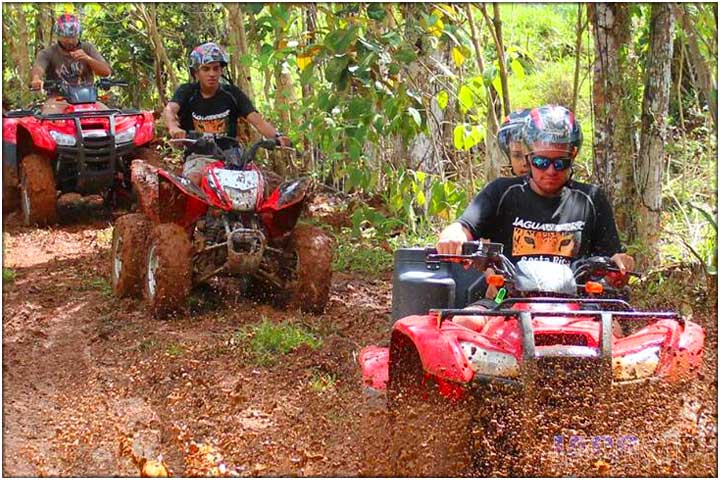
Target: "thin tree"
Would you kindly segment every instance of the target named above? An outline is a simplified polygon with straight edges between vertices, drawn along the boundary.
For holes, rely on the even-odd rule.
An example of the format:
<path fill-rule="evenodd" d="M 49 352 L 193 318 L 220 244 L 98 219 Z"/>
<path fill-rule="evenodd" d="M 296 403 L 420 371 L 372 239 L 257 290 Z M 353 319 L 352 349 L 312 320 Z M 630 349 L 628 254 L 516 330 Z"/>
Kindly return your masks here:
<path fill-rule="evenodd" d="M 645 84 L 641 118 L 642 124 L 640 149 L 638 155 L 636 182 L 635 186 L 640 203 L 636 217 L 638 237 L 645 245 L 654 246 L 660 229 L 660 218 L 662 194 L 662 178 L 664 159 L 664 148 L 667 135 L 667 116 L 671 87 L 671 71 L 673 52 L 674 17 L 671 5 L 663 3 L 654 3 L 651 8 L 650 29 L 650 42 L 645 71 Z M 651 259 L 655 248 L 648 248 L 647 252 Z"/>

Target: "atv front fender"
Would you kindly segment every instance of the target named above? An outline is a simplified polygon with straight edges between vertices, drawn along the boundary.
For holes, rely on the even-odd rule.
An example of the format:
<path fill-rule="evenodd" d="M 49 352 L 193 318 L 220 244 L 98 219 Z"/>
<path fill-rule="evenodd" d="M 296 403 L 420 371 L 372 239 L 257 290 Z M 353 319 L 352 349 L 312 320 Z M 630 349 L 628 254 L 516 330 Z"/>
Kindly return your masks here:
<path fill-rule="evenodd" d="M 311 185 L 311 180 L 308 176 L 285 182 L 275 189 L 271 194 L 263 203 L 260 207 L 259 212 L 263 222 L 272 239 L 281 236 L 290 231 L 294 228 L 300 216 L 309 189 Z"/>
<path fill-rule="evenodd" d="M 474 372 L 470 367 L 460 347 L 456 336 L 446 334 L 438 325 L 437 317 L 433 315 L 414 315 L 398 320 L 393 327 L 391 342 L 403 341 L 405 337 L 413 343 L 419 354 L 424 371 L 442 380 L 458 383 L 468 383 L 474 378 Z M 393 368 L 394 359 L 390 357 L 390 368 Z"/>
<path fill-rule="evenodd" d="M 151 142 L 154 138 L 154 119 L 153 112 L 148 111 L 144 111 L 138 117 L 137 123 L 138 127 L 133 142 L 135 146 L 143 146 Z"/>
<path fill-rule="evenodd" d="M 206 212 L 209 201 L 203 192 L 189 180 L 153 166 L 142 160 L 133 160 L 131 167 L 131 177 L 133 186 L 137 195 L 141 211 L 154 222 L 163 223 L 175 223 L 184 227 L 189 227 L 202 215 Z"/>

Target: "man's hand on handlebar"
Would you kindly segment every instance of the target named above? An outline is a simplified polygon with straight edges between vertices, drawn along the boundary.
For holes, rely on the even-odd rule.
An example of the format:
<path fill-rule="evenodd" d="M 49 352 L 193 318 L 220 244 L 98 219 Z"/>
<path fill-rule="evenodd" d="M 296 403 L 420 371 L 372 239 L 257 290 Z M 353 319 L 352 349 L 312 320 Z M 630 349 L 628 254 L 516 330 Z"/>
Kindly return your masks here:
<path fill-rule="evenodd" d="M 277 146 L 283 147 L 292 148 L 293 145 L 288 136 L 282 135 L 283 136 L 276 137 L 275 141 L 276 141 Z"/>
<path fill-rule="evenodd" d="M 169 133 L 172 139 L 181 139 L 186 138 L 187 134 L 187 133 L 184 129 L 177 127 L 173 127 L 169 128 Z"/>
<path fill-rule="evenodd" d="M 610 258 L 618 267 L 623 275 L 628 271 L 634 271 L 635 263 L 633 257 L 624 253 L 616 253 Z"/>

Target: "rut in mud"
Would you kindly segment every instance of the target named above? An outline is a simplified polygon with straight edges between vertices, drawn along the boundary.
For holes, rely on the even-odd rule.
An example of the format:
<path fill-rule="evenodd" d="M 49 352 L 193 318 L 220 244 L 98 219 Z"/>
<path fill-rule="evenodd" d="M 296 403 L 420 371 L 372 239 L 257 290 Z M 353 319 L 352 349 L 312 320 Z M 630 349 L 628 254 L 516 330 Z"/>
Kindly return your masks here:
<path fill-rule="evenodd" d="M 161 458 L 174 475 L 307 476 L 361 476 L 382 473 L 393 419 L 386 415 L 381 399 L 364 398 L 355 356 L 365 344 L 387 344 L 389 328 L 390 273 L 372 277 L 335 273 L 325 314 L 319 316 L 283 311 L 244 299 L 230 283 L 192 292 L 189 314 L 169 320 L 152 320 L 141 300 L 113 297 L 110 285 L 111 218 L 97 213 L 71 218 L 73 223 L 46 229 L 26 228 L 16 214 L 5 218 L 3 264 L 15 272 L 15 280 L 3 285 L 3 476 L 138 476 L 143 460 Z M 717 332 L 715 307 L 703 310 L 707 347 L 703 377 L 680 394 L 686 418 L 661 433 L 638 417 L 632 432 L 638 436 L 645 464 L 636 474 L 683 476 L 716 476 Z M 274 323 L 286 320 L 314 331 L 324 340 L 320 348 L 301 347 L 266 365 L 257 362 L 243 340 L 243 331 L 265 318 Z M 618 475 L 626 473 L 621 463 L 588 461 L 580 475 Z M 669 434 L 679 450 L 651 449 L 652 439 Z M 661 394 L 649 409 L 662 409 L 664 401 Z M 537 458 L 538 462 L 558 465 L 557 459 Z M 549 474 L 566 474 L 554 467 L 544 470 Z"/>

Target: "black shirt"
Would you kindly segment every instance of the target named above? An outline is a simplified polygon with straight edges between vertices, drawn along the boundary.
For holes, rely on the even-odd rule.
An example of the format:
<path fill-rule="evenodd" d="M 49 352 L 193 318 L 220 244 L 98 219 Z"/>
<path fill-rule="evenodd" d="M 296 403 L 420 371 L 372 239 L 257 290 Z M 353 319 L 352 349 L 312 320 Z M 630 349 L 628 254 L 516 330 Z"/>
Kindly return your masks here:
<path fill-rule="evenodd" d="M 256 110 L 250 100 L 237 86 L 222 84 L 215 95 L 209 98 L 203 98 L 200 92 L 199 83 L 185 83 L 176 90 L 171 100 L 180 105 L 179 118 L 181 128 L 187 131 L 193 130 L 200 132 L 225 134 L 231 137 L 237 137 L 237 121 L 240 116 L 244 118 Z"/>
<path fill-rule="evenodd" d="M 504 253 L 513 263 L 525 259 L 543 260 L 566 264 L 577 258 L 593 255 L 611 256 L 622 251 L 610 203 L 601 189 L 597 186 L 571 181 L 563 188 L 559 196 L 551 198 L 540 196 L 531 189 L 527 177 L 498 178 L 485 187 L 473 200 L 457 221 L 470 231 L 475 239 L 486 238 L 504 245 Z"/>

